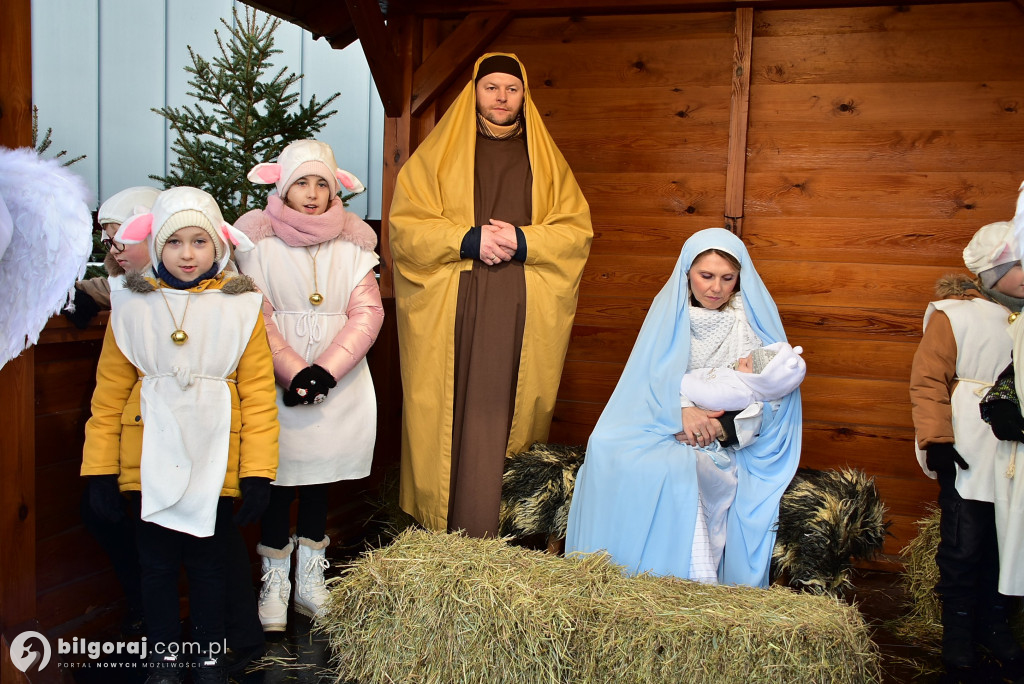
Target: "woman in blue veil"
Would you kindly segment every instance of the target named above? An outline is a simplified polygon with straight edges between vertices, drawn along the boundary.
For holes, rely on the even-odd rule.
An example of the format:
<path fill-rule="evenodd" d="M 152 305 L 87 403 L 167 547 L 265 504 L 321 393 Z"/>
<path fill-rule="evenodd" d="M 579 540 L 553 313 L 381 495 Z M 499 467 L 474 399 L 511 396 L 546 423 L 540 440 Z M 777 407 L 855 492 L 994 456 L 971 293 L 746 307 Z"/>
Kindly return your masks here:
<path fill-rule="evenodd" d="M 721 228 L 713 228 L 697 232 L 686 241 L 670 278 L 653 302 L 618 383 L 589 440 L 585 460 L 577 477 L 569 518 L 565 553 L 605 551 L 630 573 L 647 572 L 684 578 L 691 576 L 691 552 L 698 515 L 698 459 L 708 457 L 675 436 L 682 431 L 680 380 L 689 365 L 697 329 L 691 330 L 692 296 L 688 275 L 692 265 L 710 249 L 732 255 L 739 264 L 739 304 L 755 336 L 754 347 L 787 340 L 777 308 L 761 280 L 741 239 Z M 762 405 L 760 433 L 752 443 L 729 450 L 734 464 L 735 494 L 727 511 L 724 554 L 717 570 L 718 582 L 766 587 L 781 497 L 798 467 L 801 442 L 802 416 L 799 389 L 777 402 Z"/>

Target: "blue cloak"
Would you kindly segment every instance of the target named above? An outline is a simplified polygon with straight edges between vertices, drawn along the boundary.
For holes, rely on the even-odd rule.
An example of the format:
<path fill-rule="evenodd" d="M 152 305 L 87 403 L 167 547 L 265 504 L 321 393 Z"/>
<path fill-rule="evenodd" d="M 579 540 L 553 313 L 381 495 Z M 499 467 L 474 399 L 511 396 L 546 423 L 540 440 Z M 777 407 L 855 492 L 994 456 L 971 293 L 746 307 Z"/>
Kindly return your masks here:
<path fill-rule="evenodd" d="M 778 309 L 757 273 L 742 241 L 727 230 L 714 228 L 698 232 L 685 242 L 672 275 L 653 302 L 618 383 L 589 440 L 585 460 L 577 476 L 568 522 L 566 553 L 605 551 L 629 572 L 688 577 L 698 498 L 695 449 L 676 440 L 674 435 L 682 430 L 679 385 L 688 363 L 690 348 L 689 294 L 687 272 L 697 256 L 714 247 L 735 255 L 740 261 L 740 293 L 750 325 L 765 344 L 786 340 Z M 766 403 L 760 436 L 751 446 L 735 450 L 738 481 L 735 500 L 728 514 L 726 547 L 719 573 L 721 583 L 767 586 L 780 498 L 796 471 L 800 457 L 802 416 L 798 389 L 783 399 L 775 413 Z"/>

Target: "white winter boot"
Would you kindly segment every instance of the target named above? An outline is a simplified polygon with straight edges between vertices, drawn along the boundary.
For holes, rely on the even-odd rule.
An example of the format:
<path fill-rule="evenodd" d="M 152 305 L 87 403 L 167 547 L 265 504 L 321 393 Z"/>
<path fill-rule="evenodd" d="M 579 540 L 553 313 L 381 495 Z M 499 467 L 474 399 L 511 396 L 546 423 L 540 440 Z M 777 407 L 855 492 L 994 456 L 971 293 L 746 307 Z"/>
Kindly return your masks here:
<path fill-rule="evenodd" d="M 325 555 L 325 550 L 331 540 L 326 535 L 322 541 L 316 542 L 303 537 L 297 537 L 296 542 L 295 611 L 313 619 L 321 613 L 329 597 L 329 593 L 325 586 L 324 571 L 331 566 Z"/>
<path fill-rule="evenodd" d="M 291 591 L 290 577 L 291 555 L 294 546 L 293 542 L 289 542 L 283 549 L 275 549 L 258 543 L 256 552 L 261 556 L 262 572 L 262 585 L 259 595 L 258 612 L 264 631 L 275 632 L 285 631 L 287 624 L 287 614 Z"/>

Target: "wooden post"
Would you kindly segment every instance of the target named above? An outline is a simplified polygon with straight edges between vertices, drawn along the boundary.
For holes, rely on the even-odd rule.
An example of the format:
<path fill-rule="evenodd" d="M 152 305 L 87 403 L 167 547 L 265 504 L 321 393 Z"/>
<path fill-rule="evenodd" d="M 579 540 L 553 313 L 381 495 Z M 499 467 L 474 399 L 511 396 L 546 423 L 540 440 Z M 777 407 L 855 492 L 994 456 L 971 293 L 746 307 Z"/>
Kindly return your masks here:
<path fill-rule="evenodd" d="M 753 21 L 753 8 L 738 8 L 736 13 L 731 103 L 726 186 L 725 227 L 739 236 L 742 232 L 745 168 L 749 105 L 750 73 Z"/>
<path fill-rule="evenodd" d="M 414 20 L 409 18 L 399 18 L 392 23 L 392 30 L 398 44 L 398 57 L 402 72 L 401 79 L 403 97 L 399 116 L 385 115 L 384 128 L 384 156 L 383 160 L 381 222 L 379 253 L 382 261 L 380 285 L 382 298 L 394 297 L 392 265 L 389 241 L 389 212 L 399 171 L 412 152 L 411 130 L 412 120 L 409 105 L 409 97 L 412 89 Z"/>

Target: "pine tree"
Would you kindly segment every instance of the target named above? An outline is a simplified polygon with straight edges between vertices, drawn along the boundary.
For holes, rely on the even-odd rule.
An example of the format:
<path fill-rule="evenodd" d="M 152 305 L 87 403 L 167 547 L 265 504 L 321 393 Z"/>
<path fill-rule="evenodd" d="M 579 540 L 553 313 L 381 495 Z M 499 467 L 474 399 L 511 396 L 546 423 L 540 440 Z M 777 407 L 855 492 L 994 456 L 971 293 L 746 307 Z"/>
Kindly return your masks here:
<path fill-rule="evenodd" d="M 341 93 L 335 93 L 322 102 L 311 96 L 308 104 L 301 103 L 299 93 L 291 89 L 301 77 L 282 68 L 271 78 L 264 77 L 272 67 L 271 58 L 282 51 L 274 48 L 274 33 L 281 21 L 268 16 L 260 23 L 255 10 L 247 7 L 242 21 L 236 8 L 233 12 L 234 27 L 222 18 L 221 22 L 230 34 L 230 40 L 223 41 L 218 30 L 214 30 L 220 54 L 210 62 L 188 47 L 193 64 L 184 68 L 192 77 L 188 94 L 198 100 L 197 104 L 152 109 L 168 120 L 176 136 L 170 148 L 176 157 L 167 176 L 149 176 L 169 187 L 188 185 L 204 189 L 216 199 L 227 221 L 232 222 L 251 208 L 262 207 L 271 186 L 254 185 L 246 179 L 246 173 L 257 163 L 275 159 L 289 142 L 314 137 L 336 110 L 324 111 Z"/>

